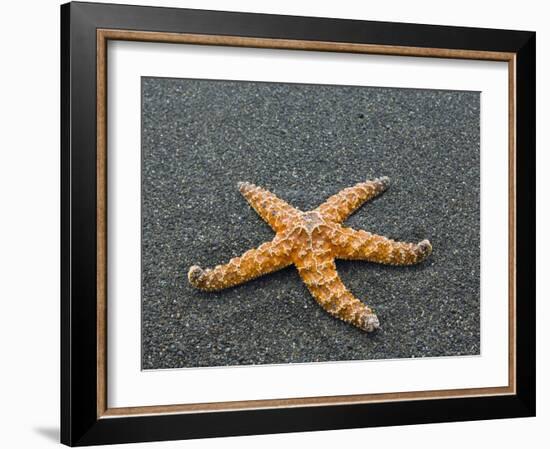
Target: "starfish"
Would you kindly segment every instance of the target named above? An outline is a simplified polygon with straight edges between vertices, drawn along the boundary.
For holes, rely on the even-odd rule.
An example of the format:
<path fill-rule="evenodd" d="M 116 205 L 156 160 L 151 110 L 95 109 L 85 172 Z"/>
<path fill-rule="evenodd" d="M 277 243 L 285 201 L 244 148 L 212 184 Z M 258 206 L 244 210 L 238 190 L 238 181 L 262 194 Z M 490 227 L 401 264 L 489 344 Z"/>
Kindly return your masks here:
<path fill-rule="evenodd" d="M 367 332 L 371 332 L 379 327 L 379 321 L 374 311 L 358 299 L 345 287 L 336 270 L 335 259 L 361 260 L 390 265 L 411 265 L 423 261 L 433 250 L 428 239 L 415 244 L 396 241 L 361 230 L 357 230 L 341 225 L 347 218 L 367 201 L 384 192 L 389 186 L 389 177 L 382 177 L 347 188 L 332 196 L 314 210 L 303 212 L 293 207 L 269 191 L 247 182 L 237 184 L 241 193 L 260 217 L 269 224 L 276 234 L 273 239 L 232 259 L 226 264 L 204 270 L 195 264 L 188 272 L 189 283 L 200 290 L 215 291 L 238 285 L 265 274 L 274 272 L 294 264 L 311 294 L 322 308 L 330 314 Z"/>

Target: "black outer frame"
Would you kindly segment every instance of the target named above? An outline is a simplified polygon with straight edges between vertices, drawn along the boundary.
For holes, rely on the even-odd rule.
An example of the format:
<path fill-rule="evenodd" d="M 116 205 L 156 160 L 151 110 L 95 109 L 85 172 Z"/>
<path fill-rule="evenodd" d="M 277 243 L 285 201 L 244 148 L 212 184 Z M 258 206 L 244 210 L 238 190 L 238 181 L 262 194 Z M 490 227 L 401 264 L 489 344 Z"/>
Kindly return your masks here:
<path fill-rule="evenodd" d="M 70 446 L 321 430 L 535 416 L 535 33 L 531 32 L 303 17 L 73 2 L 61 6 L 61 442 Z M 420 47 L 511 52 L 516 54 L 516 177 L 517 183 L 516 304 L 516 368 L 517 394 L 513 395 L 272 409 L 102 418 L 97 418 L 96 243 L 96 32 L 97 28 L 223 35 Z"/>

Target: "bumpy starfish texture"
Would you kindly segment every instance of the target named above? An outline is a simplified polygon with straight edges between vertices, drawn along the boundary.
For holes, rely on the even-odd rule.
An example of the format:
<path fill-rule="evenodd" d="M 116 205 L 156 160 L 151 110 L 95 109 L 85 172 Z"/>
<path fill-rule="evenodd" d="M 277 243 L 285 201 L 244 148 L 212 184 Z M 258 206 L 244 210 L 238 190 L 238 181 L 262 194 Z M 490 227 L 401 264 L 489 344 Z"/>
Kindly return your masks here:
<path fill-rule="evenodd" d="M 355 230 L 341 225 L 349 216 L 367 201 L 384 192 L 389 187 L 389 178 L 383 177 L 375 180 L 359 183 L 334 195 L 314 210 L 303 212 L 295 208 L 268 191 L 249 183 L 239 183 L 239 190 L 256 212 L 269 224 L 276 234 L 274 239 L 246 252 L 242 256 L 231 259 L 227 264 L 204 270 L 198 266 L 191 266 L 188 275 L 189 282 L 195 287 L 207 291 L 220 290 L 240 284 L 262 275 L 279 270 L 292 264 L 296 266 L 300 276 L 312 295 L 322 308 L 330 314 L 367 332 L 371 332 L 379 327 L 379 321 L 373 310 L 358 299 L 344 286 L 336 270 L 335 259 L 364 260 L 377 263 L 395 265 L 411 265 L 421 262 L 431 253 L 432 247 L 427 239 L 416 244 L 399 242 L 361 230 Z"/>

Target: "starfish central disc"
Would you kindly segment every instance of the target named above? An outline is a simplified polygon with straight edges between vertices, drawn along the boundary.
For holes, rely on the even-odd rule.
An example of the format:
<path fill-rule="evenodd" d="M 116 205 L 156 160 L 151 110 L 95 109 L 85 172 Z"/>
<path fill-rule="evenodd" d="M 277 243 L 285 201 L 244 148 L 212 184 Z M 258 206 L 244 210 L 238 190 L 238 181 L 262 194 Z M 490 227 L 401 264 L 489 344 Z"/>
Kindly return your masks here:
<path fill-rule="evenodd" d="M 314 211 L 309 211 L 302 214 L 303 224 L 304 228 L 310 233 L 324 223 L 319 213 Z"/>
<path fill-rule="evenodd" d="M 249 183 L 239 183 L 239 190 L 253 208 L 272 228 L 276 234 L 273 240 L 232 259 L 226 264 L 204 270 L 197 266 L 191 266 L 188 275 L 189 282 L 195 287 L 207 291 L 219 290 L 241 284 L 256 277 L 279 270 L 290 265 L 295 265 L 304 283 L 319 305 L 330 314 L 367 332 L 371 332 L 379 327 L 379 320 L 373 310 L 354 296 L 343 284 L 336 270 L 335 259 L 364 260 L 377 263 L 395 265 L 410 265 L 418 263 L 427 258 L 433 249 L 427 239 L 416 244 L 395 241 L 382 236 L 352 229 L 341 224 L 364 203 L 385 191 L 389 185 L 389 178 L 384 177 L 356 184 L 334 195 L 314 210 L 302 212 L 266 190 Z"/>

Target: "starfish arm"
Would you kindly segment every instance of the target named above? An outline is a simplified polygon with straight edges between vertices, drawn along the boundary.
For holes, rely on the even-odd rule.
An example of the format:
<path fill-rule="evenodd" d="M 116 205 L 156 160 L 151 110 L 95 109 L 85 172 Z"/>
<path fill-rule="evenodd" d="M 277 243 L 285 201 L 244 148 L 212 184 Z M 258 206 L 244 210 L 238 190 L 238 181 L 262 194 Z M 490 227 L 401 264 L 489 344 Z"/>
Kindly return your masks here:
<path fill-rule="evenodd" d="M 390 181 L 388 177 L 377 178 L 377 179 L 356 184 L 355 186 L 347 188 L 334 195 L 329 198 L 315 210 L 320 213 L 323 219 L 339 223 L 344 221 L 355 211 L 367 201 L 377 196 L 387 190 Z"/>
<path fill-rule="evenodd" d="M 195 287 L 199 289 L 209 291 L 220 290 L 241 284 L 247 281 L 255 278 L 281 269 L 291 264 L 289 255 L 290 249 L 290 244 L 287 240 L 276 237 L 274 240 L 264 243 L 257 248 L 246 251 L 242 256 L 231 259 L 227 264 L 219 265 L 214 268 L 204 270 L 198 266 L 192 266 L 188 273 L 189 282 Z"/>
<path fill-rule="evenodd" d="M 412 265 L 421 262 L 431 254 L 432 250 L 432 246 L 428 240 L 423 240 L 417 244 L 404 242 L 397 242 L 388 238 L 360 230 L 361 231 L 354 230 L 350 228 L 340 227 L 339 231 L 334 235 L 333 242 L 335 246 L 336 257 L 341 259 L 362 260 L 384 264 L 395 265 Z"/>
<path fill-rule="evenodd" d="M 289 223 L 300 215 L 300 211 L 293 207 L 270 192 L 253 184 L 247 182 L 239 183 L 239 189 L 241 193 L 252 207 L 259 214 L 261 218 L 269 224 L 275 232 L 283 231 Z"/>
<path fill-rule="evenodd" d="M 371 332 L 379 327 L 379 321 L 373 310 L 364 304 L 349 291 L 342 282 L 337 273 L 334 259 L 327 257 L 317 257 L 313 256 L 294 260 L 294 262 L 303 281 L 312 295 L 320 306 L 326 311 L 333 316 L 351 324 L 367 332 Z"/>

